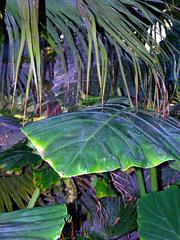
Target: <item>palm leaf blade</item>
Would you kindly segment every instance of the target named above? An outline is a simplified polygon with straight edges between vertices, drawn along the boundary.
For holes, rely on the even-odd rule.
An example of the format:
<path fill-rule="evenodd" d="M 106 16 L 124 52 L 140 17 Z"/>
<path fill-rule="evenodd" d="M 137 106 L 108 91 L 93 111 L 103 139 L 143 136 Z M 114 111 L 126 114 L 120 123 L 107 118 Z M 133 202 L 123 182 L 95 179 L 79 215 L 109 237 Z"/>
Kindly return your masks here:
<path fill-rule="evenodd" d="M 33 181 L 32 176 L 33 175 L 29 173 L 25 173 L 25 174 L 19 176 L 17 175 L 12 175 L 8 176 L 0 177 L 0 198 L 1 206 L 0 211 L 12 211 L 15 206 L 21 209 L 26 207 L 25 206 L 28 204 L 31 197 L 34 191 Z"/>

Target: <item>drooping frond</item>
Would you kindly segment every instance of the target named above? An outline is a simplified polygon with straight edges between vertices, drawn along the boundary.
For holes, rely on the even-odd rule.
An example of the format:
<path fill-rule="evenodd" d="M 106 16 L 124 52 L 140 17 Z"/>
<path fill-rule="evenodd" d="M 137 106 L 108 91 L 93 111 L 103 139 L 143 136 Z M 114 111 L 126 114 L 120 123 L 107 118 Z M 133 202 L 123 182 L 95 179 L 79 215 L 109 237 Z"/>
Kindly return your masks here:
<path fill-rule="evenodd" d="M 61 80 L 66 81 L 69 77 L 74 76 L 78 85 L 77 90 L 84 89 L 82 83 L 87 79 L 86 93 L 88 95 L 90 71 L 95 61 L 97 69 L 97 76 L 100 87 L 99 91 L 103 100 L 105 93 L 105 87 L 110 74 L 110 66 L 117 65 L 122 79 L 126 94 L 129 98 L 132 107 L 133 104 L 131 99 L 132 93 L 128 81 L 126 71 L 127 65 L 131 66 L 133 76 L 132 80 L 135 87 L 135 92 L 136 102 L 138 101 L 138 97 L 141 91 L 146 102 L 152 106 L 153 103 L 166 108 L 167 96 L 163 73 L 167 59 L 171 58 L 174 62 L 174 77 L 178 75 L 179 67 L 175 54 L 179 56 L 178 50 L 165 37 L 164 32 L 178 22 L 173 16 L 174 11 L 177 7 L 169 3 L 169 5 L 162 0 L 156 1 L 147 1 L 135 0 L 131 1 L 119 0 L 101 0 L 97 1 L 73 0 L 56 0 L 44 1 L 46 24 L 40 22 L 43 31 L 39 33 L 38 26 L 38 7 L 39 1 L 25 1 L 24 5 L 18 4 L 19 1 L 12 1 L 8 0 L 6 6 L 6 12 L 5 17 L 6 29 L 9 41 L 9 50 L 8 61 L 11 61 L 10 71 L 11 73 L 7 78 L 8 84 L 4 83 L 6 78 L 1 71 L 1 90 L 5 85 L 9 86 L 10 92 L 12 86 L 14 89 L 14 96 L 17 84 L 19 89 L 24 90 L 24 96 L 27 104 L 27 98 L 31 95 L 30 89 L 35 89 L 35 102 L 40 104 L 42 97 L 42 86 L 41 73 L 47 70 L 41 63 L 42 57 L 39 50 L 43 47 L 40 40 L 44 38 L 49 45 L 57 52 L 60 57 L 61 67 L 61 75 L 65 74 Z M 22 87 L 20 74 L 21 64 L 25 61 L 24 54 L 26 48 L 28 64 L 27 79 Z M 165 44 L 170 51 L 168 53 L 157 43 L 163 39 Z M 174 17 L 178 18 L 177 13 Z"/>

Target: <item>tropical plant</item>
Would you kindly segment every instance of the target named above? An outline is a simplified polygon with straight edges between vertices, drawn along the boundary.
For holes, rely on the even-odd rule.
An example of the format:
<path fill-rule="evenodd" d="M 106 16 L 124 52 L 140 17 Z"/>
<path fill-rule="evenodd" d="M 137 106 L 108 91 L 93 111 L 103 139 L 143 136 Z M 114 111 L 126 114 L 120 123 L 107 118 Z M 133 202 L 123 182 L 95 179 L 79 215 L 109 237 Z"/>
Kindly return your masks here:
<path fill-rule="evenodd" d="M 151 196 L 159 196 L 157 192 L 159 188 L 158 184 L 156 166 L 168 161 L 176 160 L 179 164 L 179 154 L 180 133 L 179 122 L 172 118 L 164 121 L 161 116 L 153 112 L 149 112 L 141 110 L 137 113 L 129 108 L 124 108 L 117 100 L 113 103 L 108 103 L 104 105 L 102 113 L 100 106 L 92 107 L 80 112 L 69 113 L 43 120 L 26 126 L 22 130 L 35 146 L 42 158 L 49 163 L 62 178 L 67 178 L 79 175 L 112 171 L 119 168 L 125 172 L 132 167 L 135 167 L 140 191 L 142 197 L 138 204 L 139 209 L 143 203 L 144 208 L 150 209 L 150 206 L 146 203 L 146 199 L 151 199 Z M 146 168 L 150 169 L 151 185 L 151 191 L 156 193 L 146 196 L 146 191 L 141 168 Z M 168 209 L 173 210 L 170 203 L 161 209 L 162 214 Z M 178 226 L 170 236 L 173 240 L 174 234 L 178 237 Z M 161 194 L 165 195 L 164 199 L 168 199 L 168 195 L 169 191 L 166 191 Z M 161 222 L 160 229 L 165 228 L 164 222 Z M 166 217 L 169 222 L 171 216 L 167 214 Z M 139 224 L 141 227 L 141 218 L 139 218 Z M 157 235 L 161 233 L 157 229 Z M 178 194 L 179 188 L 175 190 Z M 176 213 L 179 214 L 179 208 Z M 154 222 L 156 216 L 154 213 Z M 48 135 L 48 143 L 46 140 Z M 177 225 L 180 223 L 177 220 Z"/>
<path fill-rule="evenodd" d="M 139 0 L 127 1 L 122 0 L 90 1 L 79 0 L 59 1 L 40 1 L 36 0 L 16 1 L 7 0 L 2 9 L 3 31 L 7 34 L 2 38 L 1 59 L 1 92 L 5 99 L 10 98 L 13 102 L 18 104 L 23 103 L 25 111 L 32 101 L 36 106 L 41 108 L 41 101 L 46 100 L 43 96 L 42 91 L 46 81 L 52 82 L 53 77 L 56 85 L 62 90 L 62 84 L 67 85 L 65 78 L 71 78 L 69 84 L 76 82 L 76 88 L 83 91 L 87 96 L 89 92 L 90 70 L 97 66 L 97 77 L 99 81 L 99 89 L 102 99 L 104 99 L 106 82 L 111 75 L 112 95 L 115 86 L 120 86 L 119 95 L 125 93 L 129 98 L 131 106 L 134 106 L 131 97 L 134 93 L 132 90 L 126 77 L 127 73 L 127 64 L 131 66 L 130 68 L 133 73 L 132 83 L 135 87 L 136 105 L 138 101 L 138 93 L 141 92 L 145 101 L 149 106 L 162 105 L 160 100 L 164 100 L 164 110 L 167 100 L 167 93 L 165 87 L 163 71 L 165 65 L 166 59 L 176 60 L 179 53 L 175 47 L 163 37 L 162 32 L 164 28 L 166 29 L 177 22 L 176 18 L 173 17 L 172 12 L 176 13 L 178 9 L 173 2 L 168 4 L 164 0 L 152 1 L 143 1 Z M 52 70 L 49 71 L 46 62 L 45 56 L 50 56 L 53 49 L 60 57 L 59 73 L 57 75 L 57 68 L 53 68 L 56 73 L 50 78 L 46 77 L 51 75 Z M 169 49 L 168 56 L 164 49 L 160 47 L 156 40 L 158 36 L 164 41 L 164 45 Z M 118 85 L 117 66 L 120 68 L 122 85 Z M 174 78 L 177 78 L 179 67 L 179 63 L 174 65 Z M 84 89 L 84 82 L 87 78 L 86 91 Z M 152 91 L 153 83 L 156 87 L 154 92 Z M 63 79 L 59 74 L 65 74 Z M 40 54 L 42 50 L 44 54 Z M 21 100 L 25 98 L 25 102 Z"/>
<path fill-rule="evenodd" d="M 179 239 L 178 222 L 173 223 L 171 211 L 178 203 L 179 188 L 175 187 L 156 193 L 162 187 L 158 180 L 157 166 L 168 161 L 170 167 L 179 169 L 179 122 L 172 118 L 164 120 L 168 113 L 168 96 L 166 88 L 169 62 L 171 67 L 171 77 L 174 81 L 172 93 L 177 103 L 179 96 L 178 80 L 180 67 L 178 45 L 178 38 L 175 46 L 167 31 L 171 28 L 171 36 L 176 37 L 179 33 L 174 29 L 179 26 L 178 5 L 175 1 L 151 0 L 144 1 L 138 0 L 101 0 L 97 1 L 79 0 L 43 0 L 5 0 L 0 5 L 1 15 L 0 42 L 1 46 L 0 69 L 0 114 L 13 117 L 16 112 L 22 114 L 22 105 L 25 116 L 33 116 L 46 111 L 47 116 L 60 113 L 65 107 L 79 103 L 79 96 L 86 107 L 101 99 L 101 104 L 89 108 L 55 117 L 27 125 L 22 131 L 33 143 L 40 155 L 26 144 L 26 139 L 19 131 L 19 125 L 6 118 L 0 117 L 0 186 L 0 211 L 10 211 L 25 207 L 31 208 L 35 205 L 51 204 L 57 201 L 58 197 L 43 199 L 61 183 L 69 194 L 65 202 L 72 202 L 81 194 L 86 198 L 85 208 L 91 211 L 87 197 L 94 201 L 101 210 L 104 202 L 96 198 L 99 189 L 99 197 L 119 194 L 109 185 L 110 180 L 123 196 L 122 184 L 117 181 L 123 176 L 112 170 L 120 169 L 124 174 L 133 172 L 137 176 L 141 197 L 137 204 L 139 232 L 142 239 L 159 238 L 162 234 L 162 229 L 167 228 L 166 222 L 172 229 L 167 232 L 169 239 Z M 67 210 L 64 204 L 53 206 L 22 210 L 0 214 L 0 238 L 33 239 L 41 238 L 56 239 L 60 236 L 67 214 Z M 91 230 L 86 238 L 113 239 L 137 229 L 135 205 L 127 205 L 125 196 L 116 214 L 111 213 L 116 209 L 110 203 L 110 220 L 105 226 Z M 105 104 L 105 97 L 116 95 L 128 96 L 128 101 L 114 99 Z M 150 172 L 151 186 L 142 178 Z M 158 209 L 161 213 L 152 223 L 152 217 Z M 145 111 L 142 106 L 155 110 L 157 105 L 158 114 L 151 111 Z M 100 174 L 93 176 L 78 176 L 92 173 Z M 153 203 L 151 208 L 147 208 L 149 201 Z M 160 222 L 156 230 L 151 227 Z M 169 202 L 173 197 L 174 203 L 170 206 Z M 163 118 L 159 110 L 164 109 Z M 145 194 L 150 188 L 153 193 Z M 166 29 L 167 37 L 162 34 Z M 178 207 L 175 215 L 180 214 Z M 99 229 L 103 230 L 103 235 L 99 233 Z M 65 201 L 60 197 L 60 204 Z M 161 210 L 158 205 L 163 202 Z M 159 36 L 161 44 L 156 40 Z M 151 219 L 148 225 L 146 219 Z M 122 225 L 118 218 L 123 220 Z"/>
<path fill-rule="evenodd" d="M 49 164 L 57 171 L 55 173 L 53 169 L 44 166 L 41 170 L 33 170 L 34 180 L 35 184 L 42 192 L 50 188 L 60 180 L 58 176 L 59 172 L 63 170 L 65 177 L 71 177 L 77 175 L 110 171 L 119 168 L 123 170 L 127 170 L 132 167 L 142 167 L 147 168 L 154 167 L 165 161 L 174 159 L 179 160 L 179 151 L 178 147 L 179 141 L 179 122 L 172 118 L 168 120 L 163 120 L 157 113 L 140 110 L 136 114 L 128 105 L 128 104 L 120 99 L 113 99 L 104 105 L 103 112 L 101 110 L 103 106 L 98 105 L 87 108 L 81 112 L 69 113 L 47 119 L 28 125 L 22 129 L 35 146 L 41 155 L 43 159 L 47 161 L 46 154 L 50 153 L 48 160 Z M 34 162 L 32 166 L 37 166 L 41 163 L 42 159 L 33 154 L 29 147 L 20 144 L 1 153 L 1 168 L 10 171 L 21 171 L 22 167 L 29 165 L 28 153 L 31 157 L 35 156 Z M 1 181 L 4 187 L 0 192 L 4 200 L 1 205 L 6 207 L 7 210 L 12 210 L 12 205 L 10 198 L 14 200 L 15 204 L 21 208 L 25 206 L 18 203 L 27 204 L 34 206 L 39 194 L 35 191 L 31 199 L 23 197 L 25 193 L 23 189 L 23 185 L 18 185 L 16 180 L 9 177 L 9 182 L 13 180 L 16 186 L 17 192 L 13 192 L 11 185 L 8 192 L 3 190 L 6 185 Z M 117 223 L 112 232 L 108 229 L 113 227 L 107 224 L 103 231 L 107 239 L 109 235 L 120 236 L 126 233 L 122 231 L 122 225 Z M 145 187 L 142 179 L 141 170 L 136 168 L 141 194 L 145 195 Z M 154 170 L 150 170 L 152 181 L 151 190 L 155 192 L 157 185 L 157 180 L 155 175 L 153 178 Z M 120 210 L 121 215 L 127 213 L 134 214 L 131 206 L 128 210 L 121 205 Z M 94 231 L 89 232 L 90 235 L 102 238 L 98 233 L 98 228 Z M 75 166 L 71 169 L 68 164 L 68 159 L 71 159 L 71 163 Z M 93 148 L 93 152 L 88 149 L 90 145 L 96 143 Z M 30 183 L 20 181 L 27 187 Z M 93 183 L 98 190 L 97 181 Z M 126 225 L 127 229 L 131 230 L 131 226 Z M 132 231 L 135 226 L 133 220 Z M 76 148 L 79 143 L 80 150 Z M 78 150 L 79 156 L 74 152 Z M 98 164 L 101 160 L 105 163 Z M 136 150 L 141 148 L 140 153 Z M 115 155 L 116 159 L 110 157 Z M 19 175 L 19 179 L 24 177 Z M 23 203 L 19 198 L 23 198 Z M 112 223 L 117 221 L 112 219 Z M 48 134 L 48 143 L 46 140 Z M 68 179 L 65 179 L 68 185 Z M 92 135 L 93 141 L 90 140 Z M 137 162 L 137 158 L 141 160 Z M 90 135 L 87 129 L 91 132 Z M 140 138 L 137 138 L 137 133 Z M 27 160 L 23 161 L 24 157 Z"/>
<path fill-rule="evenodd" d="M 0 212 L 10 212 L 12 213 L 0 213 L 0 239 L 11 239 L 15 236 L 16 239 L 35 239 L 39 238 L 44 239 L 55 239 L 61 235 L 61 231 L 64 225 L 64 220 L 68 218 L 66 206 L 62 204 L 46 207 L 38 208 L 30 210 L 24 208 L 32 208 L 35 204 L 40 195 L 40 191 L 47 191 L 60 180 L 59 176 L 53 171 L 45 165 L 43 165 L 41 157 L 34 152 L 33 149 L 27 146 L 25 137 L 21 133 L 19 127 L 21 126 L 9 118 L 1 117 L 0 120 L 0 125 L 4 127 L 0 129 L 1 133 L 0 172 Z M 48 181 L 44 181 L 44 177 L 48 177 Z M 41 200 L 37 205 L 43 205 Z M 11 212 L 12 210 L 23 209 L 17 211 Z"/>
<path fill-rule="evenodd" d="M 88 222 L 88 220 L 85 221 L 84 226 L 85 230 L 89 233 L 88 234 L 89 239 L 106 240 L 111 239 L 121 239 L 121 237 L 125 236 L 133 232 L 132 236 L 136 236 L 135 232 L 134 232 L 137 228 L 137 216 L 135 199 L 128 203 L 123 203 L 121 197 L 116 198 L 112 197 L 108 198 L 103 198 L 102 201 L 104 207 L 108 216 L 108 217 L 104 219 L 104 223 L 100 222 L 95 208 L 92 214 L 93 221 L 92 222 Z M 80 239 L 84 239 L 82 238 L 77 238 Z"/>

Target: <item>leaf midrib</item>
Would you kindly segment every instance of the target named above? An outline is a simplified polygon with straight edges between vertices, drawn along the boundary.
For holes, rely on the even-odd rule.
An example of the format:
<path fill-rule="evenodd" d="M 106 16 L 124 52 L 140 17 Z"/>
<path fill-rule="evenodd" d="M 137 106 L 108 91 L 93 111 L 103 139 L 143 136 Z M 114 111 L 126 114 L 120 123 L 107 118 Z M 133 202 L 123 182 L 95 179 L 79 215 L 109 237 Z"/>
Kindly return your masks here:
<path fill-rule="evenodd" d="M 65 171 L 68 172 L 68 171 L 70 167 L 74 161 L 79 156 L 86 145 L 91 139 L 95 137 L 95 136 L 104 126 L 108 124 L 108 122 L 109 122 L 114 118 L 117 116 L 113 116 L 111 115 L 101 126 L 96 129 L 97 130 L 93 132 L 84 142 L 84 143 L 79 150 L 75 156 L 70 162 L 68 165 L 68 169 L 67 167 Z"/>

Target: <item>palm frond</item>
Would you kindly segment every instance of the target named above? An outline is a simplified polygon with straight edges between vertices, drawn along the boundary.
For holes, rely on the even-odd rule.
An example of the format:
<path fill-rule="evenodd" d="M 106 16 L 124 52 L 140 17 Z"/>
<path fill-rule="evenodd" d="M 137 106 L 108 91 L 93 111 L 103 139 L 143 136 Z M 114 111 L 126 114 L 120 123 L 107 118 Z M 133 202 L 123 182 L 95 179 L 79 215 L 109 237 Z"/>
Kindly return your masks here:
<path fill-rule="evenodd" d="M 161 29 L 166 28 L 166 22 L 176 22 L 172 15 L 167 14 L 167 11 L 163 11 L 168 6 L 162 1 L 146 1 L 148 2 L 140 1 L 124 1 L 120 0 L 112 1 L 88 1 L 78 0 L 75 5 L 75 1 L 65 1 L 68 7 L 64 6 L 64 1 L 60 2 L 56 0 L 56 9 L 60 8 L 59 13 L 62 8 L 66 12 L 64 17 L 66 25 L 70 27 L 70 21 L 77 27 L 72 29 L 79 38 L 79 29 L 80 27 L 83 34 L 87 32 L 91 29 L 94 19 L 97 26 L 96 33 L 101 42 L 104 43 L 106 38 L 110 43 L 112 45 L 117 46 L 116 51 L 118 56 L 119 51 L 125 53 L 125 58 L 129 58 L 134 69 L 135 75 L 134 81 L 136 86 L 136 99 L 138 99 L 138 92 L 139 84 L 138 79 L 140 79 L 144 94 L 147 99 L 151 101 L 153 98 L 154 93 L 151 93 L 152 97 L 148 95 L 152 86 L 153 81 L 155 81 L 157 86 L 157 92 L 155 95 L 155 102 L 160 98 L 165 100 L 166 92 L 165 88 L 163 86 L 163 73 L 159 58 L 159 53 L 161 53 L 165 56 L 168 57 L 166 53 L 159 45 L 156 40 L 156 36 L 160 36 L 163 40 Z M 100 67 L 102 68 L 103 59 L 98 60 L 98 54 L 101 50 L 100 45 L 94 41 L 94 46 L 96 54 L 96 58 L 98 77 L 101 81 L 100 71 Z M 147 81 L 146 88 L 143 87 L 141 71 L 144 64 L 148 69 L 149 75 L 154 79 Z M 65 38 L 69 39 L 68 34 L 63 30 L 61 26 L 56 26 L 64 35 Z M 126 90 L 130 99 L 129 89 L 127 83 L 127 79 L 123 78 L 126 86 Z M 75 17 L 72 17 L 67 14 L 67 9 L 73 11 Z M 89 53 L 88 62 L 88 72 L 89 72 L 91 60 Z M 73 52 L 72 40 L 71 44 L 68 39 L 68 43 Z M 106 50 L 109 57 L 109 50 L 106 44 Z M 89 74 L 87 72 L 87 84 L 89 81 Z M 122 61 L 125 59 L 120 53 L 120 57 Z M 79 21 L 79 17 L 78 14 L 80 14 L 82 21 Z M 153 28 L 153 31 L 148 32 L 149 28 Z M 54 9 L 54 14 L 58 15 L 58 13 Z M 88 38 L 83 35 L 86 42 Z M 150 49 L 150 51 L 146 48 L 147 44 Z M 158 22 L 159 28 L 155 27 Z M 90 50 L 91 48 L 91 43 L 89 42 Z M 123 70 L 121 66 L 121 71 L 123 74 Z M 161 96 L 158 95 L 159 90 Z M 88 87 L 86 91 L 88 94 Z M 79 11 L 76 8 L 76 4 Z M 86 64 L 87 60 L 84 61 Z"/>
<path fill-rule="evenodd" d="M 29 95 L 30 84 L 33 77 L 36 88 L 37 99 L 36 100 L 40 103 L 42 99 L 42 87 L 40 57 L 39 37 L 38 26 L 38 3 L 40 2 L 36 1 L 25 1 L 21 2 L 17 1 L 7 1 L 5 18 L 6 28 L 8 34 L 9 44 L 9 51 L 10 55 L 8 59 L 11 63 L 10 67 L 11 73 L 10 77 L 11 87 L 13 87 L 13 106 L 15 102 L 16 88 L 17 90 L 19 72 L 21 64 L 22 59 L 24 54 L 24 49 L 26 48 L 28 54 L 27 54 L 30 60 L 30 67 L 28 71 L 28 79 L 30 80 L 25 82 L 25 91 L 24 95 L 25 101 L 25 110 L 27 107 L 27 99 Z"/>
<path fill-rule="evenodd" d="M 26 207 L 30 200 L 33 193 L 35 189 L 33 185 L 32 173 L 25 173 L 21 175 L 6 175 L 1 170 L 0 183 L 0 211 L 10 211 L 14 210 L 18 208 L 21 209 Z"/>
<path fill-rule="evenodd" d="M 145 98 L 148 103 L 155 104 L 166 107 L 160 102 L 167 101 L 167 94 L 164 82 L 162 63 L 163 59 L 167 59 L 171 55 L 174 62 L 176 61 L 173 50 L 167 54 L 157 42 L 157 35 L 163 41 L 162 30 L 167 28 L 167 22 L 169 26 L 179 22 L 173 17 L 172 12 L 173 6 L 165 4 L 164 1 L 147 1 L 135 0 L 131 1 L 119 0 L 111 0 L 88 1 L 83 0 L 69 1 L 50 0 L 45 2 L 46 10 L 46 30 L 42 33 L 45 39 L 59 55 L 61 59 L 62 73 L 66 73 L 77 72 L 77 92 L 81 89 L 84 91 L 82 83 L 86 80 L 84 76 L 87 75 L 87 83 L 89 83 L 89 69 L 93 67 L 94 61 L 90 58 L 92 50 L 93 58 L 96 58 L 97 69 L 102 99 L 104 95 L 106 79 L 109 75 L 108 69 L 111 57 L 111 49 L 114 48 L 118 59 L 118 63 L 127 94 L 130 100 L 132 93 L 128 85 L 126 75 L 124 77 L 125 67 L 121 62 L 128 59 L 133 70 L 135 88 L 136 92 L 136 103 L 138 100 L 138 91 L 141 86 Z M 41 71 L 44 66 L 40 65 L 40 51 L 38 23 L 38 1 L 25 1 L 23 6 L 17 5 L 18 1 L 12 1 L 8 0 L 6 6 L 7 11 L 5 18 L 9 39 L 11 58 L 11 74 L 9 83 L 9 87 L 14 87 L 14 96 L 17 83 L 18 74 L 23 54 L 23 50 L 25 46 L 28 51 L 29 65 L 28 80 L 25 85 L 25 93 L 24 95 L 27 101 L 32 81 L 35 83 L 36 101 L 39 97 L 39 104 L 42 98 L 42 88 Z M 168 41 L 164 41 L 168 48 L 173 48 L 178 55 L 179 53 Z M 91 42 L 90 33 L 94 33 L 93 48 Z M 155 92 L 152 91 L 153 84 L 157 86 Z M 175 66 L 174 71 L 178 72 L 179 68 Z M 88 94 L 88 87 L 86 87 L 86 94 Z M 89 55 L 88 52 L 88 40 L 89 42 Z M 69 78 L 68 73 L 65 78 Z M 72 57 L 69 58 L 69 52 Z M 171 12 L 168 11 L 171 7 Z M 85 68 L 88 64 L 88 69 Z"/>

